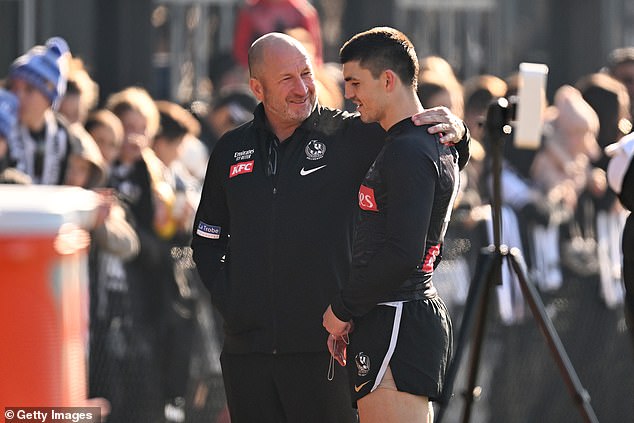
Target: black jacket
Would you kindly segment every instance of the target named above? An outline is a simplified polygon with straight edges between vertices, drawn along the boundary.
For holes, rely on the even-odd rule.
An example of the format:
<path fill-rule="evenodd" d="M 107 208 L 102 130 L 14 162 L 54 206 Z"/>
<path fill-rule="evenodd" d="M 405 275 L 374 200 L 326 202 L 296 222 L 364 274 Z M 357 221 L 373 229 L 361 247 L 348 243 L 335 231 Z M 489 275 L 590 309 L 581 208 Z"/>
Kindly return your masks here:
<path fill-rule="evenodd" d="M 274 135 L 267 127 L 262 104 L 256 108 L 254 120 L 228 133 L 219 140 L 210 158 L 200 204 L 194 223 L 192 246 L 198 271 L 225 321 L 225 351 L 239 353 L 253 352 L 282 353 L 324 351 L 327 333 L 322 326 L 322 315 L 332 298 L 349 276 L 352 239 L 359 187 L 367 170 L 382 147 L 385 131 L 377 124 L 366 125 L 355 115 L 318 106 L 309 118 L 278 148 L 277 175 L 268 175 L 269 147 Z"/>

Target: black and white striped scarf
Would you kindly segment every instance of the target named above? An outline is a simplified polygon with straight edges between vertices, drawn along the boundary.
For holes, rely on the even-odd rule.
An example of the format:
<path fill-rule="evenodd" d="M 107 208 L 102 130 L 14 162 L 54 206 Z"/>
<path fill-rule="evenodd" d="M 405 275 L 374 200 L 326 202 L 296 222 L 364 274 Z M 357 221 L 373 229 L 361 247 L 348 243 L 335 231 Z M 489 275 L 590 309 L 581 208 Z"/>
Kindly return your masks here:
<path fill-rule="evenodd" d="M 69 149 L 66 130 L 59 125 L 53 112 L 49 110 L 45 116 L 45 137 L 44 142 L 39 144 L 43 150 L 43 166 L 40 174 L 36 174 L 36 155 L 38 152 L 38 142 L 34 140 L 27 128 L 21 125 L 17 128 L 16 137 L 11 137 L 10 142 L 10 155 L 17 169 L 29 175 L 35 184 L 56 185 L 60 183 L 60 179 L 64 172 L 63 168 L 68 149 Z"/>

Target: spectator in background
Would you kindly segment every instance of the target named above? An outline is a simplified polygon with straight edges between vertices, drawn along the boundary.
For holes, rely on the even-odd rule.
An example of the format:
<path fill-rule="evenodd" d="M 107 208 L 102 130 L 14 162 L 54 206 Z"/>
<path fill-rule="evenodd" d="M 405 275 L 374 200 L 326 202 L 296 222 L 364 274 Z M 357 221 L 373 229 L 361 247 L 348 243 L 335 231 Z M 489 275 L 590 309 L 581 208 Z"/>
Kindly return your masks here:
<path fill-rule="evenodd" d="M 432 55 L 421 58 L 420 61 L 418 92 L 419 97 L 425 108 L 440 106 L 448 107 L 455 115 L 461 118 L 464 116 L 464 107 L 463 88 L 454 71 L 450 64 L 444 58 Z"/>
<path fill-rule="evenodd" d="M 69 130 L 74 134 L 66 175 L 65 184 L 95 190 L 99 195 L 99 204 L 97 208 L 96 220 L 91 230 L 91 241 L 88 270 L 89 276 L 90 310 L 89 386 L 89 397 L 104 397 L 110 402 L 110 412 L 107 421 L 126 421 L 127 409 L 135 406 L 131 399 L 129 372 L 130 360 L 134 348 L 131 304 L 129 295 L 130 287 L 126 263 L 139 253 L 139 240 L 126 212 L 113 191 L 104 189 L 106 180 L 106 164 L 97 145 L 90 135 L 78 122 L 69 126 Z"/>
<path fill-rule="evenodd" d="M 165 413 L 170 421 L 184 421 L 186 413 L 186 397 L 190 373 L 190 366 L 193 341 L 196 329 L 196 304 L 199 281 L 194 265 L 190 265 L 191 251 L 190 247 L 193 218 L 198 199 L 197 184 L 192 181 L 192 177 L 179 160 L 186 135 L 197 136 L 200 131 L 200 126 L 194 117 L 187 110 L 175 103 L 167 101 L 156 101 L 160 116 L 160 126 L 151 146 L 163 166 L 162 190 L 166 192 L 167 202 L 157 202 L 156 212 L 164 222 L 160 225 L 162 229 L 159 233 L 167 252 L 164 267 L 164 273 L 171 276 L 166 282 L 165 294 L 167 303 L 163 366 L 164 397 L 166 404 Z"/>
<path fill-rule="evenodd" d="M 85 124 L 85 128 L 93 138 L 97 145 L 101 153 L 108 168 L 108 178 L 110 173 L 112 167 L 118 158 L 122 147 L 124 134 L 123 127 L 119 118 L 110 111 L 106 109 L 100 109 L 90 114 L 86 120 Z"/>
<path fill-rule="evenodd" d="M 26 175 L 9 166 L 9 141 L 15 134 L 15 130 L 17 123 L 17 117 L 19 104 L 16 96 L 7 90 L 0 88 L 0 183 L 30 183 L 30 178 Z"/>
<path fill-rule="evenodd" d="M 551 202 L 563 205 L 569 217 L 574 215 L 578 200 L 583 191 L 594 188 L 591 161 L 599 158 L 600 150 L 596 139 L 599 129 L 599 120 L 595 112 L 583 98 L 578 90 L 568 85 L 564 85 L 556 91 L 554 106 L 550 110 L 552 131 L 546 136 L 543 147 L 537 153 L 531 169 L 531 178 Z"/>
<path fill-rule="evenodd" d="M 152 148 L 159 159 L 168 167 L 175 163 L 180 158 L 180 150 L 185 134 L 193 134 L 198 137 L 200 130 L 200 125 L 189 111 L 177 104 L 166 100 L 160 100 L 155 102 L 159 112 L 160 120 L 159 130 L 155 136 L 152 144 Z"/>
<path fill-rule="evenodd" d="M 97 105 L 99 93 L 99 88 L 96 82 L 92 80 L 89 74 L 85 68 L 82 60 L 78 58 L 71 59 L 66 91 L 60 102 L 59 113 L 67 119 L 68 123 L 75 123 L 77 122 L 84 123 L 90 111 Z"/>
<path fill-rule="evenodd" d="M 201 190 L 209 156 L 209 150 L 199 137 L 192 134 L 188 133 L 183 138 L 179 160 L 178 164 L 184 168 L 190 176 L 194 178 L 195 185 L 198 192 Z"/>
<path fill-rule="evenodd" d="M 490 111 L 500 113 L 498 107 L 490 108 L 501 97 L 510 98 L 508 85 L 504 80 L 492 75 L 480 75 L 465 81 L 465 120 L 468 115 L 472 126 L 481 138 L 485 158 L 479 173 L 480 178 L 477 191 L 481 196 L 482 204 L 492 204 L 494 200 L 493 182 L 496 170 L 493 166 L 494 154 L 499 145 L 504 149 L 499 177 L 501 200 L 503 210 L 501 222 L 501 242 L 511 247 L 521 248 L 527 253 L 524 257 L 529 268 L 533 265 L 531 254 L 532 228 L 536 225 L 548 225 L 551 211 L 542 194 L 534 185 L 529 174 L 530 165 L 533 161 L 534 151 L 516 149 L 513 142 L 513 134 L 505 135 L 500 127 L 493 127 L 493 134 L 487 133 L 487 119 Z M 501 319 L 504 324 L 512 324 L 523 320 L 526 315 L 525 303 L 520 293 L 517 277 L 507 268 L 502 268 L 502 284 L 497 291 L 498 303 Z M 486 217 L 488 243 L 492 242 L 493 232 L 490 209 L 485 213 Z M 471 216 L 478 217 L 483 209 L 477 208 Z M 496 115 L 494 122 L 498 120 Z"/>
<path fill-rule="evenodd" d="M 461 196 L 457 204 L 466 206 L 468 210 L 480 205 L 482 201 L 482 195 L 484 191 L 480 185 L 485 162 L 486 152 L 484 148 L 485 122 L 488 108 L 493 100 L 505 95 L 507 86 L 503 80 L 493 75 L 476 75 L 464 81 L 463 86 L 464 120 L 472 136 L 471 145 L 471 156 L 470 165 L 463 170 L 463 178 L 460 189 Z M 464 219 L 457 212 L 455 222 L 463 222 L 469 226 L 473 223 L 467 214 Z"/>
<path fill-rule="evenodd" d="M 464 120 L 471 133 L 472 137 L 482 143 L 484 135 L 484 126 L 488 107 L 494 99 L 507 95 L 507 85 L 504 80 L 496 76 L 487 74 L 472 77 L 463 82 L 464 108 Z"/>
<path fill-rule="evenodd" d="M 235 25 L 233 52 L 235 60 L 244 68 L 248 67 L 247 57 L 249 48 L 254 41 L 264 34 L 271 32 L 283 32 L 289 29 L 298 27 L 305 28 L 310 35 L 314 49 L 314 56 L 317 65 L 322 63 L 322 41 L 320 23 L 318 13 L 308 0 L 247 0 L 239 10 Z"/>
<path fill-rule="evenodd" d="M 617 143 L 609 145 L 605 150 L 611 158 L 608 164 L 607 177 L 611 189 L 617 194 L 621 204 L 629 211 L 634 211 L 634 167 L 632 160 L 634 153 L 634 135 L 630 134 L 620 139 Z M 634 347 L 634 213 L 630 213 L 623 228 L 621 250 L 623 255 L 622 260 L 623 279 L 625 287 L 625 314 L 632 341 Z"/>
<path fill-rule="evenodd" d="M 166 256 L 156 223 L 156 202 L 165 201 L 164 192 L 160 190 L 162 175 L 160 162 L 151 149 L 151 142 L 159 129 L 160 119 L 158 110 L 152 98 L 144 88 L 130 87 L 113 94 L 107 99 L 106 107 L 120 119 L 124 131 L 123 142 L 119 156 L 112 167 L 110 183 L 132 213 L 141 247 L 138 257 L 129 264 L 130 298 L 133 304 L 135 326 L 134 330 L 137 349 L 132 368 L 136 376 L 129 385 L 134 406 L 129 408 L 126 421 L 160 421 L 163 417 L 164 403 L 163 399 L 162 369 L 163 339 L 166 315 L 165 290 L 169 282 L 165 269 Z"/>
<path fill-rule="evenodd" d="M 209 150 L 212 151 L 218 139 L 226 132 L 240 125 L 249 121 L 253 118 L 253 112 L 257 104 L 257 101 L 246 84 L 227 87 L 217 92 L 210 105 L 200 102 L 193 103 L 190 108 L 195 116 L 202 122 L 200 138 Z"/>
<path fill-rule="evenodd" d="M 607 72 L 613 77 L 625 85 L 630 99 L 634 99 L 634 47 L 621 47 L 613 50 L 608 57 Z M 630 115 L 634 115 L 633 105 L 631 102 L 630 107 Z"/>
<path fill-rule="evenodd" d="M 600 295 L 608 307 L 613 307 L 623 302 L 624 295 L 621 272 L 621 253 L 619 248 L 625 217 L 619 203 L 615 192 L 607 186 L 600 191 L 586 192 L 583 198 L 586 222 L 585 226 L 590 228 L 596 242 L 597 257 L 601 264 L 598 269 L 600 280 Z M 609 159 L 605 151 L 607 146 L 617 141 L 630 132 L 632 127 L 630 109 L 630 99 L 626 87 L 616 79 L 605 73 L 598 72 L 584 76 L 575 85 L 598 116 L 600 125 L 597 139 L 600 149 L 600 155 L 591 162 L 595 167 L 596 182 L 606 185 L 606 173 Z"/>
<path fill-rule="evenodd" d="M 554 106 L 549 109 L 549 126 L 551 130 L 547 132 L 541 149 L 537 152 L 531 168 L 532 179 L 550 204 L 560 206 L 561 241 L 557 238 L 557 245 L 561 244 L 561 260 L 570 270 L 584 276 L 598 271 L 598 263 L 596 257 L 596 240 L 594 226 L 594 210 L 588 210 L 588 198 L 601 196 L 606 190 L 605 172 L 592 164 L 602 154 L 596 139 L 599 130 L 599 118 L 593 109 L 583 98 L 580 92 L 572 86 L 564 85 L 557 90 L 554 101 Z"/>
<path fill-rule="evenodd" d="M 71 151 L 68 161 L 64 184 L 66 185 L 77 186 L 87 189 L 93 189 L 105 187 L 107 173 L 106 170 L 106 164 L 100 150 L 92 137 L 84 128 L 81 124 L 69 124 L 69 130 L 74 136 L 71 142 Z"/>
<path fill-rule="evenodd" d="M 417 92 L 419 98 L 424 108 L 430 108 L 440 106 L 446 107 L 450 110 L 457 116 L 462 117 L 464 113 L 462 87 L 458 82 L 447 78 L 433 71 L 428 70 L 419 73 L 418 78 L 419 82 Z"/>
<path fill-rule="evenodd" d="M 198 132 L 197 124 L 191 115 L 178 105 L 166 102 L 155 102 L 144 88 L 131 87 L 112 95 L 105 106 L 121 120 L 124 131 L 124 140 L 121 153 L 112 171 L 112 182 L 129 204 L 136 219 L 141 248 L 139 258 L 133 262 L 135 282 L 132 298 L 135 302 L 141 335 L 148 347 L 140 364 L 144 372 L 142 395 L 146 412 L 158 419 L 157 411 L 161 410 L 168 421 L 183 421 L 185 417 L 184 395 L 189 374 L 189 359 L 194 311 L 192 307 L 191 288 L 178 274 L 175 260 L 182 257 L 182 247 L 189 244 L 190 233 L 184 229 L 186 224 L 189 229 L 193 212 L 192 197 L 188 200 L 184 190 L 179 193 L 179 183 L 175 182 L 175 174 L 166 165 L 173 165 L 178 145 L 189 131 Z"/>
<path fill-rule="evenodd" d="M 429 55 L 419 59 L 420 61 L 419 72 L 432 71 L 445 76 L 445 77 L 454 81 L 454 82 L 458 82 L 458 78 L 457 78 L 453 68 L 449 62 L 445 59 L 439 56 L 433 55 Z"/>
<path fill-rule="evenodd" d="M 128 203 L 139 225 L 144 228 L 150 233 L 154 233 L 154 210 L 153 185 L 155 181 L 160 180 L 160 169 L 159 162 L 151 149 L 151 142 L 159 128 L 159 114 L 153 99 L 145 89 L 138 87 L 129 87 L 110 96 L 106 103 L 106 108 L 115 114 L 121 121 L 124 132 L 123 142 L 119 156 L 112 170 L 115 186 L 124 200 Z"/>
<path fill-rule="evenodd" d="M 19 126 L 15 136 L 10 141 L 9 149 L 11 161 L 16 168 L 30 176 L 34 183 L 56 185 L 61 184 L 64 180 L 68 157 L 70 153 L 69 140 L 70 136 L 66 124 L 54 113 L 65 92 L 70 52 L 67 44 L 62 38 L 56 37 L 48 40 L 44 46 L 37 45 L 15 60 L 10 67 L 7 79 L 8 87 L 19 99 Z"/>
<path fill-rule="evenodd" d="M 182 164 L 180 160 L 183 145 L 186 135 L 198 136 L 200 129 L 200 125 L 192 115 L 187 110 L 175 103 L 167 101 L 156 101 L 160 116 L 160 125 L 159 130 L 155 136 L 152 145 L 153 151 L 162 164 L 163 183 L 168 184 L 171 197 L 160 212 L 166 220 L 166 238 L 172 238 L 179 235 L 186 238 L 184 245 L 189 245 L 190 239 L 190 230 L 197 201 L 193 191 L 197 187 L 197 183 L 193 181 L 193 177 Z"/>
<path fill-rule="evenodd" d="M 209 57 L 209 78 L 211 85 L 211 90 L 213 95 L 226 88 L 248 84 L 248 69 L 236 62 L 232 52 L 221 51 Z"/>
<path fill-rule="evenodd" d="M 602 151 L 606 146 L 615 142 L 631 131 L 632 127 L 630 109 L 631 100 L 625 86 L 616 79 L 604 73 L 594 73 L 581 77 L 574 86 L 581 92 L 584 99 L 594 110 L 598 116 L 600 125 L 597 140 L 602 150 L 600 155 L 593 163 L 605 171 L 607 168 L 608 156 Z"/>
<path fill-rule="evenodd" d="M 6 160 L 8 152 L 8 141 L 13 135 L 17 122 L 17 114 L 19 105 L 17 97 L 12 93 L 0 87 L 0 166 L 0 170 L 3 170 L 6 166 L 5 160 Z"/>

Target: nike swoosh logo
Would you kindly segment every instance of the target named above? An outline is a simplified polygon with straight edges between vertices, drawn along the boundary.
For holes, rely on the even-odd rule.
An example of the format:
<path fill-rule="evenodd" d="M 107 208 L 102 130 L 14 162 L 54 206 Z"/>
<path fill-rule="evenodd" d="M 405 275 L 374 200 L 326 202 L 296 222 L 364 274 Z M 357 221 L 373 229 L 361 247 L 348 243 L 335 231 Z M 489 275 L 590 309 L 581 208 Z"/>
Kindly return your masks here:
<path fill-rule="evenodd" d="M 364 386 L 370 382 L 370 380 L 367 381 L 358 386 L 355 385 L 354 388 L 355 392 L 357 392 L 358 393 Z"/>
<path fill-rule="evenodd" d="M 305 176 L 317 171 L 327 166 L 328 165 L 323 165 L 321 166 L 307 170 L 306 171 L 303 167 L 300 171 L 300 175 L 302 176 Z"/>

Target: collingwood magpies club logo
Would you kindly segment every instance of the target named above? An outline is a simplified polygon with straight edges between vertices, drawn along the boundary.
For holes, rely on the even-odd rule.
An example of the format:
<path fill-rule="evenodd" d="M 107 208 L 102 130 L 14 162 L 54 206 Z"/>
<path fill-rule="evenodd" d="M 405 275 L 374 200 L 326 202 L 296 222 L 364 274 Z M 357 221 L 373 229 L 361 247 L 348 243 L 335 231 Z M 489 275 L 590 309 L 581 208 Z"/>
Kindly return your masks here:
<path fill-rule="evenodd" d="M 358 372 L 358 376 L 361 377 L 365 376 L 369 373 L 370 369 L 370 360 L 369 356 L 362 352 L 360 352 L 356 355 L 355 360 Z"/>
<path fill-rule="evenodd" d="M 306 147 L 305 151 L 307 159 L 312 160 L 318 160 L 323 158 L 325 154 L 326 150 L 325 144 L 317 140 L 310 140 Z"/>

